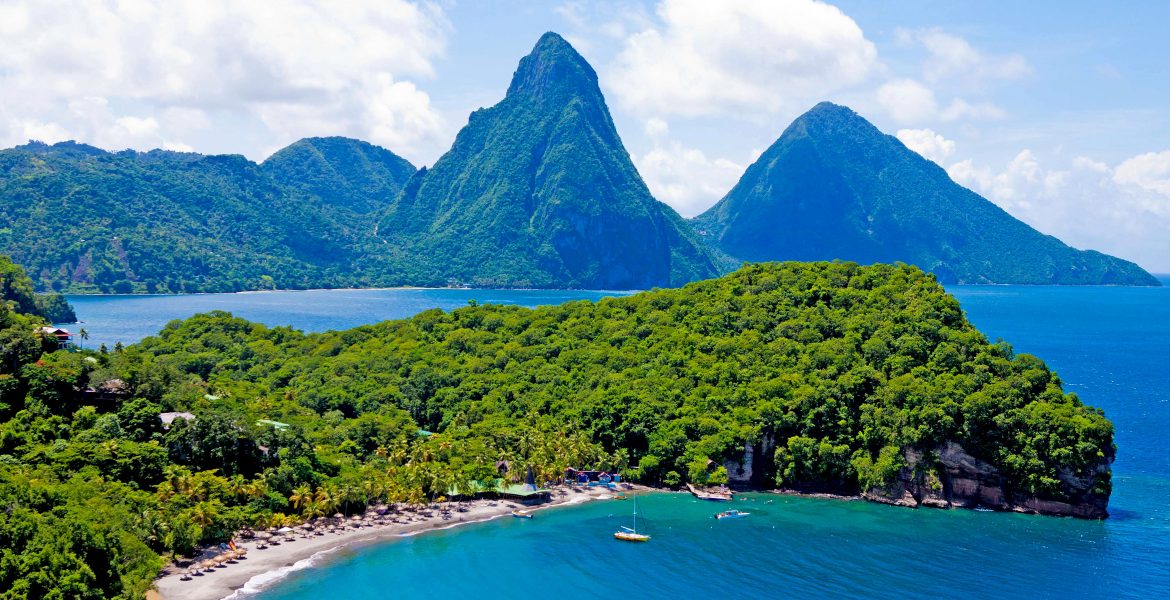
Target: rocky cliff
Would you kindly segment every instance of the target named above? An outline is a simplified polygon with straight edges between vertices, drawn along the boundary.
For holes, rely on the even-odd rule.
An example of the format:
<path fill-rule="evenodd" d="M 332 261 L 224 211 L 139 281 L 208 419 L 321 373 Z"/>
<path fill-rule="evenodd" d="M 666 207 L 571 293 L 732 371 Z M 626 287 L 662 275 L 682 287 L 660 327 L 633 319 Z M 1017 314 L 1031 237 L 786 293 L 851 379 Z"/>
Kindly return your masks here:
<path fill-rule="evenodd" d="M 905 454 L 906 464 L 891 485 L 862 492 L 861 497 L 873 501 L 911 507 L 960 508 L 984 507 L 996 510 L 1095 519 L 1107 518 L 1108 494 L 1096 493 L 1092 488 L 1101 476 L 1108 477 L 1112 456 L 1108 457 L 1091 472 L 1082 474 L 1061 470 L 1060 475 L 1065 501 L 1041 498 L 1009 489 L 1001 473 L 994 466 L 971 455 L 960 445 L 950 442 L 935 453 L 926 454 L 910 449 Z"/>
<path fill-rule="evenodd" d="M 988 508 L 993 510 L 1094 519 L 1106 519 L 1109 495 L 1092 490 L 1100 479 L 1108 481 L 1112 456 L 1108 457 L 1088 473 L 1077 474 L 1065 469 L 1059 470 L 1065 500 L 1047 499 L 1009 489 L 1005 479 L 996 467 L 970 454 L 958 443 L 950 442 L 935 452 L 927 453 L 910 449 L 904 452 L 905 464 L 891 485 L 863 491 L 855 496 L 870 501 L 906 507 L 955 508 Z M 770 475 L 775 469 L 774 461 L 769 460 L 775 447 L 774 438 L 769 435 L 755 443 L 745 443 L 741 458 L 722 462 L 729 475 L 729 484 L 739 489 L 758 489 L 770 487 Z M 792 493 L 821 496 L 848 497 L 842 490 L 815 486 L 783 490 Z"/>

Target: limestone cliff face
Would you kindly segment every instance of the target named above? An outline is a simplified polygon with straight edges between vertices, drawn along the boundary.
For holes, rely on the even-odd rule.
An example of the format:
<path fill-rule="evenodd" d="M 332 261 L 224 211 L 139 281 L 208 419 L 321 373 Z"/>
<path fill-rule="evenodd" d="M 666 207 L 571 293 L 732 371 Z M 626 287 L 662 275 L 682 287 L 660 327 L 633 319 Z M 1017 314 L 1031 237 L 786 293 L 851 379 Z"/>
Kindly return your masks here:
<path fill-rule="evenodd" d="M 728 472 L 729 484 L 736 487 L 750 487 L 757 488 L 770 486 L 773 482 L 765 481 L 766 474 L 774 471 L 774 466 L 771 464 L 776 442 L 771 434 L 767 434 L 757 443 L 745 443 L 742 458 L 738 461 L 729 460 L 723 463 Z M 763 461 L 767 464 L 758 464 Z"/>
<path fill-rule="evenodd" d="M 1105 459 L 1093 473 L 1082 475 L 1063 470 L 1059 474 L 1069 502 L 1039 498 L 1007 489 L 1002 476 L 995 467 L 970 455 L 958 444 L 951 442 L 938 450 L 937 470 L 926 466 L 923 453 L 908 449 L 905 454 L 906 464 L 893 484 L 885 488 L 877 488 L 863 492 L 861 496 L 867 500 L 903 506 L 947 508 L 958 507 L 972 508 L 980 506 L 999 510 L 1094 519 L 1107 518 L 1108 494 L 1093 493 L 1092 489 L 1098 476 L 1107 472 L 1112 459 Z"/>

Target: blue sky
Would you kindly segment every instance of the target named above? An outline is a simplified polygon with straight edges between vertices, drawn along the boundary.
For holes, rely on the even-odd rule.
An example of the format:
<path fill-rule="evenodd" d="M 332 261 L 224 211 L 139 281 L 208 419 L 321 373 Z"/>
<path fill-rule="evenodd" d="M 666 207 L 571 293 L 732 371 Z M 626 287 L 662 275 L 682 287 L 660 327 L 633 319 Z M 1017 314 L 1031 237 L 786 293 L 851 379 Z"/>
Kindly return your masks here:
<path fill-rule="evenodd" d="M 545 30 L 561 32 L 594 65 L 626 146 L 655 196 L 690 217 L 718 200 L 792 119 L 822 99 L 845 103 L 1020 219 L 1079 248 L 1093 248 L 1131 259 L 1156 272 L 1170 271 L 1170 79 L 1160 74 L 1170 53 L 1170 3 L 994 2 L 886 2 L 789 0 L 704 2 L 699 0 L 410 3 L 403 0 L 335 3 L 317 2 L 249 3 L 209 0 L 75 2 L 0 0 L 0 146 L 74 138 L 110 149 L 162 147 L 210 153 L 241 153 L 257 161 L 302 136 L 347 135 L 380 144 L 423 166 L 445 152 L 470 111 L 500 100 L 518 61 Z"/>

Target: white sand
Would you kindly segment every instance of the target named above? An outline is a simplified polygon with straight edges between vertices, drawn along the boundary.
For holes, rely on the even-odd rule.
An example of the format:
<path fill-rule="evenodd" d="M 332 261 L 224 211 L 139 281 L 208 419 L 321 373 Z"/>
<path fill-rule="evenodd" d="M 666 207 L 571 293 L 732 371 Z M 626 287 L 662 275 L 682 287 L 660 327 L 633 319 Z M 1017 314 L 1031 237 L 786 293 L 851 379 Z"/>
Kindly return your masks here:
<path fill-rule="evenodd" d="M 327 532 L 322 536 L 311 535 L 305 539 L 299 532 L 294 542 L 286 542 L 282 537 L 280 545 L 257 550 L 260 541 L 254 540 L 242 544 L 248 551 L 246 558 L 185 582 L 180 577 L 189 570 L 175 566 L 167 567 L 155 583 L 158 594 L 148 596 L 168 600 L 215 600 L 245 597 L 269 585 L 294 571 L 311 567 L 342 547 L 399 537 L 507 516 L 516 508 L 535 511 L 558 506 L 577 504 L 614 491 L 601 488 L 592 488 L 587 491 L 570 491 L 565 497 L 554 494 L 552 502 L 529 508 L 513 502 L 480 500 L 470 503 L 467 512 L 452 511 L 448 520 L 436 512 L 434 516 L 404 523 L 391 523 L 345 530 L 340 533 Z"/>

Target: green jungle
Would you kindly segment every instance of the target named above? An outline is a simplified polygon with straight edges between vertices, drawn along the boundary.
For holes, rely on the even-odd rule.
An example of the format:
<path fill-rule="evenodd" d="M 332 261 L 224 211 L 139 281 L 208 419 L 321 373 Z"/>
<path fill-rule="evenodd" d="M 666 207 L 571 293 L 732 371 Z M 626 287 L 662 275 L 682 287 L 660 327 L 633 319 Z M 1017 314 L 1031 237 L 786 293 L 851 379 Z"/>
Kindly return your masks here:
<path fill-rule="evenodd" d="M 534 470 L 541 482 L 558 479 L 566 466 L 612 469 L 643 483 L 670 486 L 727 481 L 725 462 L 740 459 L 745 446 L 775 439 L 762 486 L 853 493 L 889 484 L 903 467 L 905 449 L 931 451 L 951 441 L 1002 471 L 1009 493 L 1061 500 L 1061 471 L 1094 475 L 1096 492 L 1110 493 L 1109 473 L 1093 471 L 1114 454 L 1112 425 L 1099 410 L 1083 405 L 1039 359 L 985 339 L 932 276 L 907 265 L 858 266 L 852 263 L 769 263 L 749 265 L 723 277 L 594 303 L 582 301 L 534 309 L 480 304 L 320 335 L 269 327 L 217 312 L 170 323 L 158 335 L 128 347 L 61 351 L 36 331 L 45 321 L 27 276 L 4 260 L 0 328 L 0 512 L 0 598 L 139 598 L 168 557 L 188 553 L 201 543 L 222 541 L 241 528 L 293 523 L 318 515 L 357 511 L 372 503 L 424 503 L 495 482 L 499 459 Z M 164 426 L 158 415 L 167 410 L 191 413 Z"/>

